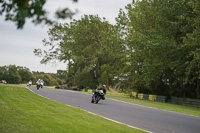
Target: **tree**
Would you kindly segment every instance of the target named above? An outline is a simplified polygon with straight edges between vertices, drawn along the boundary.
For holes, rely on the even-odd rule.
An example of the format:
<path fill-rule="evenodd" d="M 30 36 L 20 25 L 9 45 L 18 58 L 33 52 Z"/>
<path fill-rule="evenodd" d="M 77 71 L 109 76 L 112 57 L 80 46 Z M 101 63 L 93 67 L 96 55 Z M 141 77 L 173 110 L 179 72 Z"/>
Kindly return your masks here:
<path fill-rule="evenodd" d="M 66 84 L 68 82 L 66 82 L 68 78 L 67 75 L 67 70 L 57 70 L 57 72 L 56 77 L 60 79 L 65 81 Z"/>
<path fill-rule="evenodd" d="M 49 86 L 52 85 L 50 86 L 57 85 L 58 84 L 55 79 L 54 80 L 50 74 L 45 74 L 43 75 L 42 75 L 41 79 L 43 80 L 45 85 Z"/>
<path fill-rule="evenodd" d="M 5 13 L 5 20 L 7 21 L 11 21 L 17 24 L 17 29 L 22 29 L 26 21 L 26 19 L 32 19 L 32 23 L 37 24 L 35 25 L 43 23 L 53 25 L 51 24 L 56 24 L 56 21 L 52 20 L 47 16 L 48 12 L 43 8 L 46 2 L 46 0 L 0 0 L 0 5 L 1 7 L 0 11 L 0 15 L 4 15 L 2 14 Z M 77 12 L 72 12 L 69 8 L 65 8 L 56 11 L 55 14 L 58 20 L 59 19 L 72 18 L 72 16 Z M 79 0 L 73 0 L 73 2 L 77 2 Z"/>
<path fill-rule="evenodd" d="M 200 33 L 200 25 L 199 27 L 200 19 L 200 11 L 199 13 L 200 7 L 200 2 L 196 0 L 194 1 L 185 1 L 185 3 L 188 7 L 190 10 L 190 12 L 184 14 L 180 17 L 182 20 L 186 20 L 188 25 L 186 28 L 189 27 L 192 29 L 190 33 L 189 31 L 184 38 L 183 41 L 184 42 L 183 47 L 187 53 L 187 61 L 185 62 L 186 66 L 186 70 L 185 85 L 195 88 L 195 90 L 193 91 L 196 95 L 196 98 L 200 98 L 200 53 L 199 55 L 200 49 L 200 41 L 199 37 Z"/>
<path fill-rule="evenodd" d="M 18 66 L 17 68 L 18 72 L 21 77 L 22 83 L 26 83 L 30 80 L 33 80 L 32 74 L 28 68 L 24 67 L 20 67 Z"/>
<path fill-rule="evenodd" d="M 103 69 L 104 65 L 108 65 L 106 68 L 114 66 L 120 59 L 122 54 L 121 52 L 123 48 L 120 44 L 121 40 L 116 27 L 110 24 L 103 17 L 103 20 L 97 16 L 90 15 L 88 16 L 86 15 L 79 20 L 75 20 L 69 24 L 67 23 L 62 25 L 56 26 L 49 30 L 49 36 L 50 40 L 48 41 L 44 39 L 44 46 L 50 46 L 50 50 L 42 52 L 41 48 L 34 51 L 35 55 L 39 56 L 43 56 L 41 63 L 46 63 L 54 59 L 61 61 L 67 62 L 68 66 L 67 74 L 68 80 L 68 84 L 76 85 L 80 88 L 88 87 L 92 88 L 96 88 L 100 84 L 104 84 L 103 82 L 112 80 L 116 74 L 116 70 L 111 76 L 106 76 L 102 77 L 106 80 L 100 80 L 100 78 L 106 69 Z"/>
<path fill-rule="evenodd" d="M 8 80 L 6 79 L 8 74 L 8 70 L 6 66 L 0 66 L 0 80 Z"/>
<path fill-rule="evenodd" d="M 13 84 L 17 84 L 21 83 L 21 77 L 18 72 L 17 67 L 14 65 L 10 65 L 7 67 L 8 73 L 6 76 L 6 81 L 9 83 Z"/>
<path fill-rule="evenodd" d="M 199 49 L 199 38 L 198 40 L 199 32 L 199 1 L 188 0 L 188 1 L 179 0 L 175 1 L 167 0 L 160 0 L 152 1 L 147 0 L 139 1 L 134 2 L 126 7 L 127 14 L 121 11 L 118 18 L 118 25 L 122 25 L 124 33 L 122 37 L 125 37 L 126 51 L 126 62 L 124 74 L 128 77 L 126 79 L 133 88 L 140 92 L 185 97 L 194 97 L 195 87 L 196 85 L 196 92 L 199 92 Z"/>

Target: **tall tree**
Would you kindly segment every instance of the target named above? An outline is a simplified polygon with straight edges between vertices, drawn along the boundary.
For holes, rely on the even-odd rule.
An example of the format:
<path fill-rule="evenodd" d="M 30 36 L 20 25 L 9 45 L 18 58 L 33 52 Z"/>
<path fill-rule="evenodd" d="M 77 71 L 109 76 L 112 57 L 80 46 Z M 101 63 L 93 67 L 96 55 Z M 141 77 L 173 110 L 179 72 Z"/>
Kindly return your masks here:
<path fill-rule="evenodd" d="M 126 71 L 128 75 L 129 83 L 131 80 L 132 87 L 137 89 L 139 91 L 150 93 L 161 94 L 166 95 L 168 94 L 177 96 L 181 96 L 194 97 L 194 86 L 196 86 L 196 92 L 199 91 L 199 73 L 198 60 L 199 62 L 198 53 L 198 46 L 199 38 L 198 40 L 199 10 L 199 1 L 194 0 L 190 0 L 186 1 L 182 0 L 173 1 L 169 0 L 145 0 L 139 1 L 139 0 L 129 4 L 126 8 L 128 13 L 124 15 L 126 19 L 119 17 L 119 23 L 124 24 L 124 20 L 129 20 L 125 23 L 127 27 L 126 30 L 127 34 L 126 41 L 127 47 L 127 59 L 128 63 Z"/>
<path fill-rule="evenodd" d="M 41 48 L 34 51 L 36 55 L 40 56 L 45 53 L 41 62 L 45 63 L 54 59 L 58 59 L 58 60 L 67 62 L 68 66 L 68 75 L 69 83 L 79 86 L 81 88 L 85 87 L 96 88 L 100 84 L 109 83 L 115 75 L 116 71 L 111 75 L 106 75 L 102 76 L 102 73 L 106 73 L 105 71 L 109 70 L 111 73 L 112 69 L 107 68 L 113 66 L 119 60 L 121 56 L 121 52 L 123 48 L 120 44 L 120 37 L 116 27 L 110 24 L 103 17 L 103 20 L 97 16 L 90 15 L 88 16 L 86 15 L 79 20 L 75 20 L 69 24 L 67 23 L 62 25 L 56 26 L 49 30 L 50 41 L 44 40 L 44 46 L 50 46 L 49 52 L 46 51 L 42 52 Z"/>
<path fill-rule="evenodd" d="M 200 33 L 200 1 L 196 0 L 192 1 L 184 1 L 184 2 L 188 7 L 190 10 L 190 12 L 187 12 L 181 16 L 179 17 L 183 20 L 187 22 L 187 27 L 184 28 L 188 30 L 188 26 L 191 30 L 192 28 L 191 32 L 188 32 L 184 38 L 184 42 L 183 47 L 186 52 L 187 50 L 187 61 L 185 62 L 186 66 L 186 72 L 185 83 L 187 86 L 195 88 L 195 90 L 193 91 L 196 95 L 196 98 L 200 98 L 200 44 L 200 37 L 199 39 Z"/>

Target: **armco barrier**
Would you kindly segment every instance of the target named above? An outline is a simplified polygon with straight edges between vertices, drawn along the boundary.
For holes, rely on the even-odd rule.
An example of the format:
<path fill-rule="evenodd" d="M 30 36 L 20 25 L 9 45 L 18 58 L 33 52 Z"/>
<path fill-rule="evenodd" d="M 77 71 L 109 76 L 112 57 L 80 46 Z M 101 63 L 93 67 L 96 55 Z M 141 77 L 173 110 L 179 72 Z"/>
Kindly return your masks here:
<path fill-rule="evenodd" d="M 149 95 L 145 94 L 143 94 L 143 100 L 149 100 Z"/>
<path fill-rule="evenodd" d="M 131 96 L 137 98 L 138 96 L 137 92 L 131 92 Z"/>
<path fill-rule="evenodd" d="M 166 96 L 154 95 L 142 94 L 144 93 L 131 92 L 131 95 L 132 97 L 144 100 L 156 101 L 161 102 L 165 102 L 166 100 Z"/>
<path fill-rule="evenodd" d="M 131 92 L 131 96 L 135 98 L 146 100 L 161 102 L 166 102 L 166 96 L 154 95 L 149 95 L 135 92 Z M 171 97 L 171 103 L 183 105 L 195 106 L 200 107 L 200 99 L 193 99 L 185 98 L 185 99 L 183 98 Z"/>
<path fill-rule="evenodd" d="M 183 98 L 171 97 L 171 102 L 175 104 L 185 105 L 189 105 L 196 106 L 200 107 L 200 100 L 198 99 L 194 99 L 184 98 L 186 99 Z"/>
<path fill-rule="evenodd" d="M 166 96 L 161 96 L 157 95 L 156 97 L 156 101 L 161 102 L 165 102 L 166 100 Z"/>
<path fill-rule="evenodd" d="M 149 95 L 149 100 L 152 101 L 156 101 L 156 96 L 158 95 Z"/>
<path fill-rule="evenodd" d="M 143 99 L 143 94 L 142 93 L 138 93 L 138 97 L 139 99 Z"/>
<path fill-rule="evenodd" d="M 94 91 L 91 89 L 82 89 L 82 92 L 88 92 L 92 93 Z"/>
<path fill-rule="evenodd" d="M 91 93 L 94 91 L 92 89 L 88 89 L 88 92 Z"/>

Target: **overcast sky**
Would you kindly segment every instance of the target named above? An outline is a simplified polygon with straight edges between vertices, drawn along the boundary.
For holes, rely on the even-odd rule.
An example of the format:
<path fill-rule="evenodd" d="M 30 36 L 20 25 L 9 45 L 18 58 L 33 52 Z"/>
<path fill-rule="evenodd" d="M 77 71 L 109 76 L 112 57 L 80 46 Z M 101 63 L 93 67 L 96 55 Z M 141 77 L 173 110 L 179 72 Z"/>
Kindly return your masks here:
<path fill-rule="evenodd" d="M 28 21 L 27 21 L 22 30 L 17 30 L 14 23 L 8 21 L 4 21 L 4 17 L 0 15 L 0 66 L 9 65 L 23 66 L 28 68 L 32 71 L 41 71 L 45 72 L 56 73 L 58 69 L 65 70 L 67 65 L 63 63 L 51 64 L 40 64 L 41 58 L 35 56 L 33 52 L 34 48 L 39 48 L 44 49 L 42 42 L 43 38 L 48 38 L 47 32 L 50 27 L 46 26 L 38 25 L 36 26 Z M 72 19 L 80 19 L 84 14 L 89 15 L 94 15 L 98 14 L 101 18 L 105 17 L 111 24 L 115 24 L 115 19 L 118 15 L 120 9 L 124 9 L 126 5 L 132 2 L 132 0 L 78 0 L 78 3 L 74 3 L 69 0 L 47 0 L 47 3 L 45 5 L 45 9 L 50 12 L 50 15 L 53 16 L 53 12 L 59 8 L 68 7 L 73 10 L 78 9 L 79 12 Z M 66 22 L 70 22 L 70 20 L 66 20 Z"/>

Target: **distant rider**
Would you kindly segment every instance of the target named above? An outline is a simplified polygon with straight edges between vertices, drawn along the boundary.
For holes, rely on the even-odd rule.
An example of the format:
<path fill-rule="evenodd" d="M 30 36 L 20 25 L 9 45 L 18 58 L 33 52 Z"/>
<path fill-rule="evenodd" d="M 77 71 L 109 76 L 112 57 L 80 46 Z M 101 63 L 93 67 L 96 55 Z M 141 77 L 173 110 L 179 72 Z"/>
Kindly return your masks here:
<path fill-rule="evenodd" d="M 30 80 L 28 84 L 29 84 L 30 87 L 32 85 L 32 81 Z"/>
<path fill-rule="evenodd" d="M 104 85 L 100 88 L 96 89 L 96 90 L 93 95 L 94 99 L 95 99 L 96 94 L 98 94 L 98 90 L 103 90 L 104 94 L 105 95 L 106 95 L 106 85 Z M 102 95 L 102 100 L 105 100 L 105 96 L 103 96 Z"/>
<path fill-rule="evenodd" d="M 41 85 L 41 81 L 43 80 L 39 79 L 38 79 L 36 83 L 37 85 Z"/>
<path fill-rule="evenodd" d="M 41 88 L 43 88 L 44 82 L 45 81 L 41 80 Z"/>

